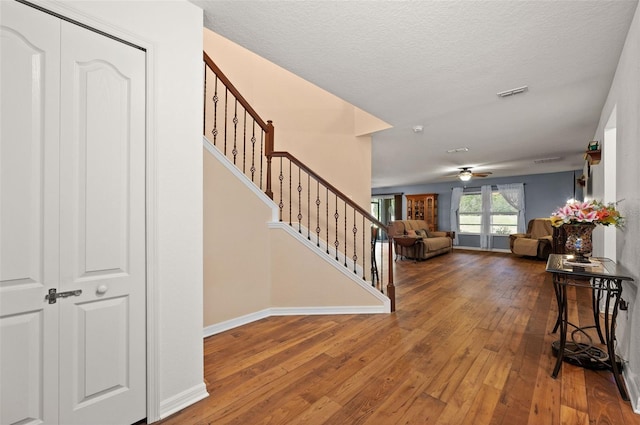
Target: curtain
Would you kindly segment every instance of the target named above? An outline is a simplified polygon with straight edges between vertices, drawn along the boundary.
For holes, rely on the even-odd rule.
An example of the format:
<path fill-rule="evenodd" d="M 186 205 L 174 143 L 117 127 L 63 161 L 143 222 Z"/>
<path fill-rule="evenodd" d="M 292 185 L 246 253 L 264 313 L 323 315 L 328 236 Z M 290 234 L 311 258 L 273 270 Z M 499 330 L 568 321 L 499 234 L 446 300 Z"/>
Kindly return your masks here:
<path fill-rule="evenodd" d="M 525 206 L 524 183 L 515 183 L 513 184 L 509 184 L 497 185 L 498 191 L 511 206 L 518 210 L 517 229 L 517 233 L 526 233 L 525 212 Z"/>
<path fill-rule="evenodd" d="M 401 194 L 397 194 L 395 195 L 394 196 L 394 204 L 395 210 L 394 212 L 395 220 L 402 220 L 402 216 L 403 208 L 402 203 L 403 199 L 403 195 Z"/>
<path fill-rule="evenodd" d="M 480 248 L 483 249 L 490 250 L 492 247 L 491 222 L 491 211 L 492 189 L 491 185 L 483 185 L 481 188 L 481 202 L 482 206 L 481 223 Z"/>
<path fill-rule="evenodd" d="M 463 194 L 463 187 L 456 187 L 452 189 L 451 201 L 450 218 L 451 230 L 455 232 L 455 236 L 453 240 L 454 245 L 459 245 L 458 237 L 459 232 L 460 234 L 459 221 L 459 211 L 460 201 Z"/>

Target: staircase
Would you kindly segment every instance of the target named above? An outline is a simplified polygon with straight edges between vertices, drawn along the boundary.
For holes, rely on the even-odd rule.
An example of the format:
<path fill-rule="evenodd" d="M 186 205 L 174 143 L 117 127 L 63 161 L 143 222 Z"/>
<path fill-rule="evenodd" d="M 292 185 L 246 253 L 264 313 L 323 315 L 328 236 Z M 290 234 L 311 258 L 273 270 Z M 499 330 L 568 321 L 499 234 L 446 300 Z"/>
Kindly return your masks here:
<path fill-rule="evenodd" d="M 289 152 L 275 151 L 274 127 L 271 121 L 264 121 L 244 98 L 206 53 L 204 53 L 205 75 L 203 135 L 254 185 L 267 195 L 277 206 L 279 221 L 285 223 L 310 242 L 319 250 L 346 269 L 390 298 L 391 311 L 395 311 L 395 290 L 393 282 L 393 264 L 391 246 L 388 242 L 387 227 Z"/>

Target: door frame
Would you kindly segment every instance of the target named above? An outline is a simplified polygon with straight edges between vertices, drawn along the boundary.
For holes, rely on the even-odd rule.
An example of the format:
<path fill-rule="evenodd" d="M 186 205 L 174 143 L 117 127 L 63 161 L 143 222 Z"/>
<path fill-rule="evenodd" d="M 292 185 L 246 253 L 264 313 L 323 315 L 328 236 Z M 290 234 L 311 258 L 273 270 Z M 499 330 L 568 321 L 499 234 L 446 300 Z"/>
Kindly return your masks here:
<path fill-rule="evenodd" d="M 156 278 L 158 269 L 157 250 L 157 168 L 157 139 L 154 131 L 156 119 L 153 106 L 155 101 L 154 82 L 155 71 L 154 67 L 155 59 L 154 45 L 148 41 L 118 27 L 95 19 L 93 16 L 82 13 L 64 4 L 58 3 L 53 0 L 17 0 L 27 5 L 58 16 L 62 19 L 68 20 L 80 25 L 141 48 L 146 51 L 145 66 L 145 85 L 146 89 L 145 110 L 146 151 L 145 156 L 145 218 L 146 236 L 145 241 L 146 269 L 146 402 L 147 422 L 154 422 L 160 420 L 159 383 L 159 367 L 158 356 L 159 350 L 157 333 L 159 297 Z"/>

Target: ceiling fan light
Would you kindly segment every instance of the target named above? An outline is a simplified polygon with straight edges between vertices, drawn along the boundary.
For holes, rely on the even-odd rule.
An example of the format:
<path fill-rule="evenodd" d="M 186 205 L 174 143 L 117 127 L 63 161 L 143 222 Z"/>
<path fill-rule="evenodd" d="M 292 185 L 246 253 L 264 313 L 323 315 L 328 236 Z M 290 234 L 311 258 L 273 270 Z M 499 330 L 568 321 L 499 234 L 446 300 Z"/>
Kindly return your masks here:
<path fill-rule="evenodd" d="M 464 170 L 459 173 L 458 178 L 462 181 L 469 181 L 472 177 L 472 172 L 468 170 Z"/>

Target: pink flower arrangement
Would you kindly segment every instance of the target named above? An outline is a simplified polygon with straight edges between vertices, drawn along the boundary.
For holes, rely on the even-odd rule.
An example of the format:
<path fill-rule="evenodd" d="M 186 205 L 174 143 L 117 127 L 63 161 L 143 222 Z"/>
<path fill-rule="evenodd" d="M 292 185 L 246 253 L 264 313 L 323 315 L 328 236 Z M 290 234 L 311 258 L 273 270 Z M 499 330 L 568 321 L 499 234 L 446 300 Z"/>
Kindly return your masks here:
<path fill-rule="evenodd" d="M 607 226 L 612 225 L 620 228 L 623 224 L 623 218 L 617 210 L 615 203 L 610 203 L 606 205 L 598 201 L 586 201 L 584 202 L 573 202 L 566 205 L 553 212 L 551 216 L 552 226 L 559 227 L 565 224 L 584 224 L 586 223 L 599 224 Z"/>

